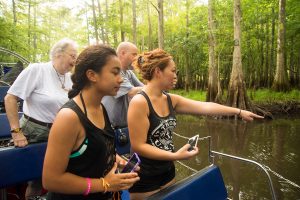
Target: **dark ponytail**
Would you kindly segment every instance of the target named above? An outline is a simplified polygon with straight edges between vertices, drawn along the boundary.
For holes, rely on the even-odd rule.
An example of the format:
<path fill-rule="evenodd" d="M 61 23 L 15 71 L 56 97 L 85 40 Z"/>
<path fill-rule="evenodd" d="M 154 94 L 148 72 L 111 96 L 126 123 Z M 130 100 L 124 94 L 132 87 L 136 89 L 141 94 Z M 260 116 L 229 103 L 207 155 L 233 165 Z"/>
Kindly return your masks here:
<path fill-rule="evenodd" d="M 113 56 L 117 56 L 115 50 L 110 47 L 106 45 L 91 45 L 83 50 L 78 57 L 76 61 L 75 68 L 73 75 L 71 77 L 73 84 L 72 89 L 69 91 L 68 96 L 70 99 L 75 97 L 75 96 L 79 94 L 82 89 L 90 84 L 88 79 L 86 75 L 86 71 L 90 69 L 96 72 L 100 72 L 101 70 L 105 65 L 108 60 L 109 57 Z"/>
<path fill-rule="evenodd" d="M 81 89 L 79 84 L 77 87 L 74 83 L 72 87 L 72 88 L 68 93 L 68 98 L 71 99 L 78 95 L 80 92 L 82 88 Z M 72 79 L 73 81 L 73 78 Z"/>

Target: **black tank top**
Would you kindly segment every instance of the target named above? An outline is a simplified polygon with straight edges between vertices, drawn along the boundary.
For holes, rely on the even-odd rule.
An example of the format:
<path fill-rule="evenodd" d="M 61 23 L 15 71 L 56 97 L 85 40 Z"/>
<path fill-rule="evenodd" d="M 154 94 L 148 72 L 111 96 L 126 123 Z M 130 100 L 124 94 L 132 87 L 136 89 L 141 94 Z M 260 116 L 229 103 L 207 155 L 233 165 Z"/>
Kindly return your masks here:
<path fill-rule="evenodd" d="M 144 96 L 147 101 L 149 109 L 149 115 L 148 117 L 150 125 L 147 136 L 147 143 L 160 149 L 172 152 L 174 152 L 174 146 L 172 136 L 173 130 L 176 126 L 176 120 L 175 113 L 170 96 L 166 93 L 162 93 L 167 96 L 168 105 L 169 109 L 169 115 L 165 117 L 161 117 L 156 113 L 148 96 L 143 90 L 140 94 Z M 140 173 L 147 176 L 157 175 L 162 174 L 171 169 L 174 165 L 173 161 L 165 161 L 149 159 L 144 157 L 140 156 L 141 160 L 140 169 L 141 167 Z"/>
<path fill-rule="evenodd" d="M 102 105 L 105 122 L 105 126 L 104 129 L 100 129 L 95 126 L 86 116 L 82 111 L 78 105 L 72 100 L 70 100 L 61 108 L 69 108 L 73 110 L 78 116 L 82 125 L 85 129 L 86 137 L 84 141 L 77 150 L 73 152 L 70 156 L 69 162 L 66 171 L 77 175 L 83 177 L 97 178 L 104 177 L 112 168 L 116 159 L 115 157 L 116 151 L 115 153 L 114 133 L 112 128 L 106 111 L 103 105 Z M 55 200 L 81 200 L 85 199 L 94 200 L 100 200 L 107 199 L 112 197 L 112 193 L 109 192 L 105 194 L 101 193 L 91 193 L 87 196 L 79 195 L 68 195 L 64 194 L 52 193 L 48 194 L 48 199 Z"/>

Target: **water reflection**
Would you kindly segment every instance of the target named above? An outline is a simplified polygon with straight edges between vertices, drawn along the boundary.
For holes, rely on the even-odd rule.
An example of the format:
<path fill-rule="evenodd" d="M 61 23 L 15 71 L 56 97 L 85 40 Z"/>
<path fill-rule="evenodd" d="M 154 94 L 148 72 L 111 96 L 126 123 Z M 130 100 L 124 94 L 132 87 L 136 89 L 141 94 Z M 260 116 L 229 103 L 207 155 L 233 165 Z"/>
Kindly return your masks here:
<path fill-rule="evenodd" d="M 246 123 L 242 121 L 228 120 L 219 120 L 189 116 L 178 116 L 178 126 L 175 133 L 188 137 L 198 134 L 202 137 L 209 135 L 212 136 L 212 149 L 218 151 L 254 160 L 268 166 L 274 171 L 300 186 L 300 178 L 299 174 L 300 168 L 300 132 L 300 116 L 292 119 L 282 119 L 255 121 L 251 123 Z M 266 175 L 257 167 L 253 165 L 220 157 L 216 159 L 216 164 L 220 167 L 230 198 L 235 200 L 242 199 L 271 199 L 271 195 Z M 269 172 L 271 176 L 275 189 L 276 195 L 278 199 L 300 199 L 300 188 L 291 185 Z M 200 141 L 198 144 L 200 151 L 199 155 L 194 159 L 182 162 L 194 169 L 199 170 L 208 165 L 207 146 L 207 141 Z M 193 171 L 177 163 L 177 181 L 193 173 Z M 180 147 L 188 141 L 174 135 L 174 139 L 176 147 Z"/>

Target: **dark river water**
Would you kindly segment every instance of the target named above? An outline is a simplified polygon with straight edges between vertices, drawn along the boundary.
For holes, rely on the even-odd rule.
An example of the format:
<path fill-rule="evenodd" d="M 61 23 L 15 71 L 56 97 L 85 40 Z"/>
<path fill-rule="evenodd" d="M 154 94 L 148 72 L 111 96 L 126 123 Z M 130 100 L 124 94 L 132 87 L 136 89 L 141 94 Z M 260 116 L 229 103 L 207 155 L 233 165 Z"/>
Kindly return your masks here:
<path fill-rule="evenodd" d="M 177 149 L 187 142 L 186 138 L 198 134 L 202 137 L 208 136 L 212 136 L 212 150 L 229 154 L 253 160 L 258 162 L 270 168 L 269 172 L 274 186 L 277 199 L 292 200 L 300 199 L 300 116 L 287 118 L 282 118 L 271 120 L 258 120 L 246 123 L 240 120 L 224 119 L 214 119 L 202 118 L 191 116 L 178 116 L 177 127 L 175 132 L 183 137 L 176 135 L 173 136 L 176 149 Z M 219 166 L 221 170 L 228 193 L 229 198 L 236 200 L 241 199 L 271 199 L 271 193 L 266 174 L 258 167 L 254 165 L 222 157 L 216 157 L 215 164 Z M 177 176 L 175 177 L 179 180 L 194 173 L 194 170 L 200 170 L 209 164 L 208 157 L 208 140 L 198 141 L 198 146 L 200 153 L 195 157 L 182 163 L 190 167 L 189 169 L 176 161 Z"/>

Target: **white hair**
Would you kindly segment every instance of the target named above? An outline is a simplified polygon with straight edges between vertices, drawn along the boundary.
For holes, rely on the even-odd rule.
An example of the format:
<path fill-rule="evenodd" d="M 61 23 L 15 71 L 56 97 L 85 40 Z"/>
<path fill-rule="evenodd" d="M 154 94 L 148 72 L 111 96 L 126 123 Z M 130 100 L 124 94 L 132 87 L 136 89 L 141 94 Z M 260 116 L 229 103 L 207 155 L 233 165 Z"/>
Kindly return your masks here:
<path fill-rule="evenodd" d="M 56 43 L 55 43 L 51 49 L 50 54 L 50 59 L 53 60 L 57 55 L 62 53 L 66 51 L 67 48 L 71 46 L 75 48 L 76 50 L 78 46 L 76 42 L 68 38 L 64 38 L 62 39 Z"/>

